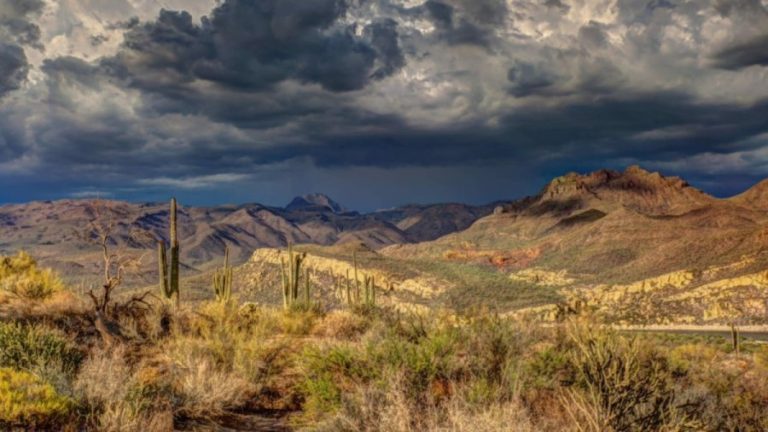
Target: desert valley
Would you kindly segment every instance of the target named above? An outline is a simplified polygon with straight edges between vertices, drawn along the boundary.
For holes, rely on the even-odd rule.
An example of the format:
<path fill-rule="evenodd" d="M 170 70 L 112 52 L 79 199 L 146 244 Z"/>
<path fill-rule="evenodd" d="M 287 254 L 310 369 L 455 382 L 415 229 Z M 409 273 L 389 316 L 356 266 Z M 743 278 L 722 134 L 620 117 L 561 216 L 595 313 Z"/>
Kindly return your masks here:
<path fill-rule="evenodd" d="M 455 204 L 413 205 L 364 214 L 348 210 L 320 193 L 297 198 L 283 209 L 253 204 L 207 208 L 97 200 L 38 202 L 0 207 L 4 256 L 0 270 L 0 372 L 8 384 L 0 388 L 1 424 L 13 428 L 125 430 L 383 430 L 387 431 L 680 430 L 763 430 L 768 420 L 762 409 L 768 390 L 768 348 L 765 344 L 768 299 L 766 186 L 764 182 L 732 198 L 717 199 L 677 179 L 633 166 L 622 172 L 608 170 L 557 177 L 536 196 L 481 206 Z"/>
<path fill-rule="evenodd" d="M 768 323 L 768 249 L 768 183 L 763 182 L 732 198 L 717 199 L 687 184 L 684 180 L 632 167 L 623 172 L 605 170 L 583 175 L 570 174 L 554 179 L 537 196 L 480 206 L 457 204 L 412 205 L 365 214 L 349 211 L 322 194 L 297 198 L 283 209 L 252 204 L 205 208 L 181 207 L 179 221 L 182 275 L 189 288 L 182 295 L 197 300 L 207 298 L 209 273 L 220 265 L 226 248 L 235 267 L 234 273 L 241 300 L 276 304 L 280 299 L 278 276 L 281 252 L 291 243 L 310 254 L 306 263 L 323 297 L 333 304 L 332 281 L 351 268 L 353 253 L 359 257 L 361 271 L 374 275 L 387 294 L 382 300 L 403 309 L 442 308 L 457 311 L 480 306 L 501 313 L 531 313 L 552 319 L 559 304 L 588 309 L 606 322 L 624 324 L 758 325 Z M 142 258 L 141 267 L 126 276 L 125 286 L 141 288 L 157 281 L 155 239 L 168 240 L 168 203 L 136 204 L 115 201 L 69 200 L 0 206 L 0 252 L 28 251 L 44 266 L 53 268 L 70 284 L 84 291 L 99 283 L 100 250 L 78 234 L 97 218 L 115 220 L 112 248 Z M 149 233 L 146 239 L 136 239 L 135 232 Z"/>
<path fill-rule="evenodd" d="M 0 0 L 0 432 L 237 432 L 766 432 L 768 423 L 768 0 Z"/>

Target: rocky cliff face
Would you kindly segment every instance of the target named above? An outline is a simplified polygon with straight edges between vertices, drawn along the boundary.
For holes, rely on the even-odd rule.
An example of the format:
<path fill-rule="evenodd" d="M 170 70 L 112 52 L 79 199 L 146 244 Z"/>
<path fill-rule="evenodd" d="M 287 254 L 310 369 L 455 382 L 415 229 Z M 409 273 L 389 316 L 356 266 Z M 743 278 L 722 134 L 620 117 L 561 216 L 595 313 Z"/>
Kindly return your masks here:
<path fill-rule="evenodd" d="M 669 215 L 678 214 L 713 203 L 715 199 L 693 187 L 679 177 L 666 177 L 656 172 L 649 172 L 637 166 L 631 166 L 623 172 L 603 170 L 584 175 L 572 173 L 555 179 L 544 188 L 539 197 L 539 203 L 555 201 L 582 200 L 584 207 L 588 204 L 605 207 L 620 206 L 648 215 Z"/>
<path fill-rule="evenodd" d="M 754 280 L 742 277 L 768 268 L 768 182 L 763 182 L 737 197 L 718 199 L 699 191 L 680 178 L 668 177 L 631 166 L 623 172 L 603 170 L 588 174 L 570 174 L 554 179 L 537 196 L 506 205 L 504 210 L 480 219 L 467 229 L 430 242 L 413 245 L 395 245 L 381 250 L 387 256 L 412 259 L 432 259 L 476 264 L 494 267 L 499 271 L 525 276 L 524 270 L 534 268 L 549 274 L 565 275 L 570 287 L 629 286 L 679 272 L 696 275 L 683 289 L 664 282 L 672 291 L 694 289 L 703 284 L 711 284 L 720 280 Z M 703 272 L 720 267 L 733 269 L 714 278 L 698 276 Z M 731 267 L 738 262 L 750 262 L 746 267 Z M 762 289 L 753 283 L 746 290 Z M 645 295 L 632 292 L 633 297 Z"/>

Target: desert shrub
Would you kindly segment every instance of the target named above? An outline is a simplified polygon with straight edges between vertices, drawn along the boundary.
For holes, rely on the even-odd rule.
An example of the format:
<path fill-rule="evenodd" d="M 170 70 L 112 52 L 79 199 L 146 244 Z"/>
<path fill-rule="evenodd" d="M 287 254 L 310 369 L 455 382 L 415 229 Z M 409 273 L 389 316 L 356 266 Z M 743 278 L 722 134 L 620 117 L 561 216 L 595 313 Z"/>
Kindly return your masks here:
<path fill-rule="evenodd" d="M 308 335 L 312 330 L 316 321 L 320 315 L 319 310 L 312 308 L 306 308 L 298 305 L 277 315 L 277 323 L 279 331 L 285 334 L 300 336 Z"/>
<path fill-rule="evenodd" d="M 649 346 L 641 344 L 637 338 L 625 337 L 603 330 L 593 328 L 574 326 L 570 332 L 574 347 L 570 357 L 570 362 L 575 372 L 575 388 L 570 388 L 563 392 L 563 402 L 566 409 L 583 430 L 600 431 L 608 430 L 625 431 L 641 431 L 660 430 L 684 423 L 682 417 L 677 408 L 672 374 L 667 359 Z"/>
<path fill-rule="evenodd" d="M 342 405 L 333 417 L 327 419 L 312 429 L 318 431 L 327 431 L 414 432 L 526 432 L 535 430 L 525 408 L 517 401 L 490 404 L 480 407 L 463 399 L 458 392 L 452 395 L 442 405 L 425 407 L 414 403 L 408 395 L 407 383 L 402 375 L 386 375 L 385 380 L 390 384 L 385 387 L 377 385 L 361 385 L 344 394 Z"/>
<path fill-rule="evenodd" d="M 450 382 L 458 373 L 458 365 L 455 358 L 461 334 L 455 327 L 446 326 L 427 331 L 426 336 L 409 340 L 399 337 L 397 333 L 390 333 L 387 338 L 377 343 L 367 345 L 367 354 L 377 368 L 393 371 L 398 371 L 402 374 L 405 381 L 409 397 L 422 403 L 427 404 L 434 402 L 451 393 Z"/>
<path fill-rule="evenodd" d="M 362 334 L 370 326 L 370 320 L 358 314 L 345 311 L 333 311 L 325 316 L 316 324 L 312 330 L 312 335 L 323 337 L 343 339 L 352 339 Z"/>
<path fill-rule="evenodd" d="M 567 352 L 560 347 L 551 345 L 542 347 L 533 354 L 525 363 L 523 367 L 524 378 L 527 386 L 536 389 L 544 389 L 553 390 L 571 379 L 569 356 Z"/>
<path fill-rule="evenodd" d="M 308 417 L 313 418 L 324 412 L 336 412 L 342 407 L 344 396 L 359 386 L 372 386 L 385 393 L 392 384 L 386 377 L 397 376 L 402 383 L 403 396 L 414 406 L 435 406 L 450 397 L 453 391 L 452 380 L 464 374 L 461 363 L 455 360 L 461 334 L 457 328 L 449 325 L 442 326 L 423 320 L 416 319 L 411 321 L 392 321 L 386 325 L 374 324 L 360 343 L 344 343 L 306 349 L 300 359 L 304 373 L 303 389 L 305 400 L 304 408 Z"/>
<path fill-rule="evenodd" d="M 37 428 L 57 425 L 61 427 L 70 416 L 75 405 L 72 400 L 57 393 L 54 387 L 32 374 L 4 367 L 0 369 L 0 426 L 10 428 L 16 427 Z"/>
<path fill-rule="evenodd" d="M 54 293 L 64 289 L 64 284 L 52 270 L 48 269 L 39 269 L 35 261 L 26 252 L 20 252 L 14 256 L 0 256 L 0 290 L 4 290 L 15 294 L 23 298 L 34 299 L 42 299 L 47 298 Z"/>
<path fill-rule="evenodd" d="M 102 431 L 126 431 L 171 430 L 173 420 L 172 405 L 174 395 L 168 371 L 151 366 L 143 366 L 132 368 L 126 361 L 127 351 L 123 346 L 119 346 L 111 350 L 95 350 L 83 364 L 74 386 L 84 408 L 85 422 L 89 428 Z"/>
<path fill-rule="evenodd" d="M 174 368 L 173 385 L 178 391 L 175 411 L 179 416 L 194 418 L 206 418 L 222 414 L 227 410 L 241 407 L 255 392 L 254 385 L 237 374 L 219 369 L 212 365 L 207 359 L 191 357 L 183 360 Z"/>
<path fill-rule="evenodd" d="M 483 385 L 487 387 L 487 396 L 495 399 L 502 398 L 511 398 L 519 383 L 520 363 L 529 339 L 518 325 L 511 321 L 502 319 L 497 316 L 485 316 L 473 320 L 465 327 L 460 329 L 461 334 L 459 338 L 460 346 L 456 350 L 472 354 L 464 357 L 463 363 L 469 375 L 467 379 L 476 381 L 475 389 Z"/>
<path fill-rule="evenodd" d="M 692 364 L 689 371 L 690 377 L 689 391 L 696 408 L 694 414 L 703 426 L 700 430 L 715 431 L 726 430 L 752 432 L 768 430 L 768 413 L 765 408 L 768 400 L 768 371 L 752 358 L 745 356 L 720 356 L 717 360 L 707 363 Z"/>
<path fill-rule="evenodd" d="M 21 370 L 36 370 L 40 368 L 56 368 L 67 374 L 71 374 L 75 372 L 83 359 L 83 354 L 73 345 L 71 341 L 59 332 L 42 326 L 0 322 L 0 367 L 10 367 Z"/>
<path fill-rule="evenodd" d="M 301 387 L 305 400 L 303 407 L 308 417 L 315 417 L 325 413 L 332 413 L 338 410 L 341 406 L 343 394 L 359 382 L 367 382 L 374 378 L 376 372 L 366 360 L 363 352 L 356 347 L 348 344 L 321 347 L 310 346 L 302 353 L 301 358 L 304 375 Z"/>

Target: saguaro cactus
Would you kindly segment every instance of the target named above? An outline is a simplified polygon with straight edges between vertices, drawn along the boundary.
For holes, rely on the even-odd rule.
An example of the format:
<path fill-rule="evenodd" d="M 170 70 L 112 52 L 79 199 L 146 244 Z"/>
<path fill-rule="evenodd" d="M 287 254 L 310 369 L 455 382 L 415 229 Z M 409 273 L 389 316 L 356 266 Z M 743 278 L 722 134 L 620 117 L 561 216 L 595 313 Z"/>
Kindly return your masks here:
<path fill-rule="evenodd" d="M 216 299 L 222 303 L 229 303 L 232 297 L 233 268 L 229 266 L 229 251 L 228 247 L 225 247 L 225 251 L 224 264 L 223 268 L 216 270 L 213 276 L 213 287 Z"/>
<path fill-rule="evenodd" d="M 353 300 L 351 290 L 350 280 L 349 273 L 349 269 L 346 269 L 345 286 L 346 293 L 346 297 L 348 305 L 352 305 L 353 304 Z"/>
<path fill-rule="evenodd" d="M 364 283 L 364 293 L 365 295 L 364 300 L 366 305 L 374 306 L 376 299 L 375 289 L 376 291 L 375 282 L 375 276 L 365 276 Z"/>
<path fill-rule="evenodd" d="M 177 203 L 175 198 L 172 198 L 170 204 L 170 265 L 169 265 L 165 242 L 161 240 L 158 243 L 158 252 L 159 282 L 162 293 L 166 298 L 171 299 L 175 296 L 177 308 L 180 304 L 179 283 L 179 258 L 180 250 L 177 233 Z"/>
<path fill-rule="evenodd" d="M 360 281 L 358 278 L 357 257 L 357 253 L 353 251 L 353 273 L 355 288 L 355 302 L 359 304 L 360 298 Z"/>
<path fill-rule="evenodd" d="M 284 306 L 286 309 L 291 307 L 299 298 L 299 281 L 301 273 L 301 266 L 306 256 L 306 252 L 294 254 L 292 244 L 289 243 L 288 250 L 288 257 L 287 264 L 285 259 L 281 257 L 281 275 L 283 294 Z M 305 288 L 307 296 L 309 288 L 307 273 L 307 282 L 305 282 Z"/>

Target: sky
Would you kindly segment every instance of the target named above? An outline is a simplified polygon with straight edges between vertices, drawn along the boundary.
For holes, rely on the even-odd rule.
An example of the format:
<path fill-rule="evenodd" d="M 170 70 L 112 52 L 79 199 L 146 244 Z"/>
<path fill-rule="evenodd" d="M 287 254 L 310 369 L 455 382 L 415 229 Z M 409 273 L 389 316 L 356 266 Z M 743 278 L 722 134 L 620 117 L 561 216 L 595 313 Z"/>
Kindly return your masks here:
<path fill-rule="evenodd" d="M 535 194 L 550 178 L 572 171 L 585 172 L 602 168 L 622 169 L 632 164 L 682 177 L 709 193 L 728 197 L 768 176 L 768 0 L 7 0 L 0 0 L 0 202 L 97 196 L 138 201 L 164 200 L 173 194 L 189 205 L 254 202 L 281 205 L 300 193 L 323 192 L 350 208 L 367 211 L 407 203 L 453 201 L 481 203 Z"/>

